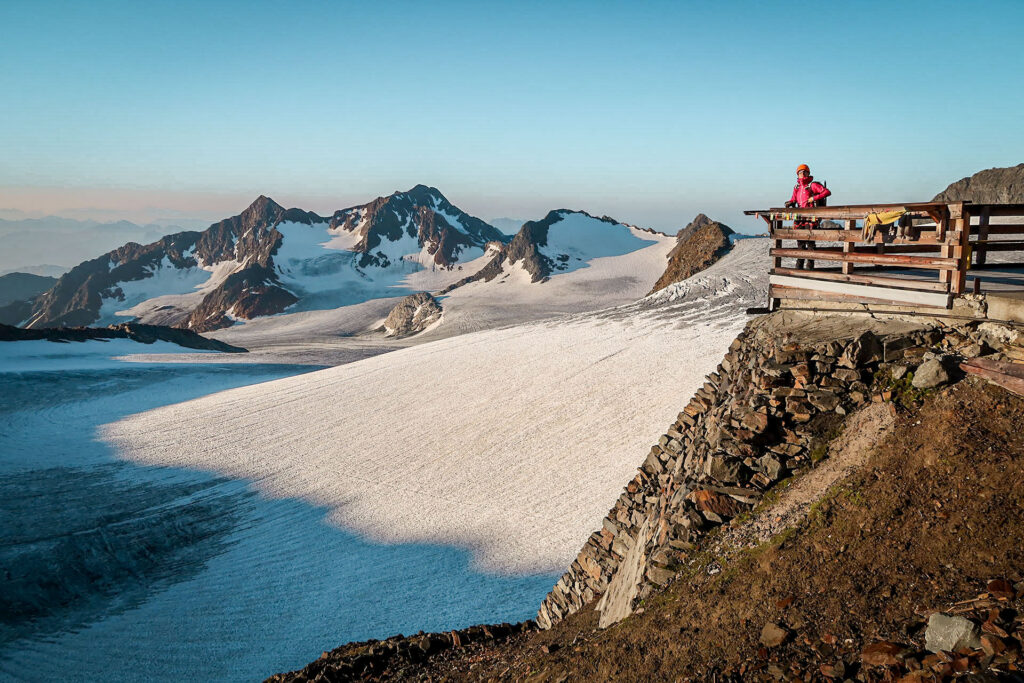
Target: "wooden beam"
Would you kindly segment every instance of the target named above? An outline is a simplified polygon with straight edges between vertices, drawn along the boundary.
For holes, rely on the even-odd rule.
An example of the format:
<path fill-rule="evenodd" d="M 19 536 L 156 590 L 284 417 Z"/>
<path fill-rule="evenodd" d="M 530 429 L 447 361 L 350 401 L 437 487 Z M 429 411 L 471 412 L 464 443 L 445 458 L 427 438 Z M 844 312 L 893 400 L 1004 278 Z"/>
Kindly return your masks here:
<path fill-rule="evenodd" d="M 779 229 L 771 234 L 778 239 L 819 241 L 827 242 L 864 242 L 860 229 L 850 230 L 813 230 Z M 930 244 L 935 245 L 939 244 L 936 231 L 921 231 L 919 239 L 913 240 L 898 239 L 896 243 Z M 875 236 L 875 243 L 884 243 L 883 234 L 879 231 Z M 848 219 L 847 222 L 855 222 L 855 219 Z"/>
<path fill-rule="evenodd" d="M 1024 250 L 1024 241 L 1014 241 L 1004 240 L 994 241 L 990 240 L 986 242 L 976 242 L 979 249 L 983 248 L 989 251 L 1013 251 Z M 983 262 L 978 265 L 985 265 Z"/>
<path fill-rule="evenodd" d="M 983 225 L 973 226 L 979 229 L 975 230 L 971 230 L 981 238 L 981 228 L 985 227 L 988 235 L 1004 235 L 1009 234 L 1011 235 L 1024 234 L 1024 223 L 1008 224 L 992 224 L 988 221 Z"/>
<path fill-rule="evenodd" d="M 857 221 L 849 218 L 846 222 L 846 228 L 845 232 L 848 233 L 844 236 L 843 247 L 843 252 L 847 254 L 854 252 L 854 242 L 846 240 L 850 237 L 855 238 L 860 237 L 857 227 Z M 854 263 L 848 261 L 842 263 L 842 272 L 848 275 L 854 271 Z"/>
<path fill-rule="evenodd" d="M 1014 364 L 981 358 L 977 358 L 960 364 L 961 369 L 968 373 L 985 379 L 1000 386 L 1009 391 L 1020 396 L 1024 396 L 1024 380 L 1019 369 Z"/>
<path fill-rule="evenodd" d="M 774 234 L 778 233 L 781 229 L 782 223 L 781 221 L 775 221 L 770 223 L 771 227 L 771 233 Z M 782 239 L 774 239 L 773 244 L 774 248 L 779 249 L 783 247 Z M 782 260 L 779 256 L 773 259 L 773 267 L 781 267 Z"/>
<path fill-rule="evenodd" d="M 950 219 L 944 215 L 938 224 L 938 236 L 940 240 L 944 240 L 949 224 Z M 940 282 L 946 283 L 951 285 L 953 281 L 953 274 L 951 270 L 945 270 L 939 273 L 939 278 Z M 953 259 L 953 249 L 952 245 L 944 244 L 940 251 L 941 256 L 944 258 Z"/>
<path fill-rule="evenodd" d="M 907 243 L 884 243 L 884 253 L 891 254 L 924 253 L 939 253 L 943 245 L 935 244 L 923 244 L 912 242 Z M 851 250 L 855 253 L 878 253 L 877 246 L 856 247 Z"/>
<path fill-rule="evenodd" d="M 969 244 L 971 215 L 969 206 L 961 205 L 962 212 L 961 217 L 957 220 L 958 230 L 961 238 L 958 244 L 954 248 L 954 256 L 957 260 L 958 266 L 950 291 L 954 294 L 963 294 L 966 290 L 966 273 L 970 265 L 970 249 Z"/>
<path fill-rule="evenodd" d="M 811 272 L 787 268 L 774 268 L 770 274 L 786 275 L 804 278 L 810 280 L 819 279 L 891 287 L 928 291 L 948 292 L 947 286 L 932 279 L 919 279 L 892 277 L 873 275 L 853 274 L 842 272 L 816 270 Z"/>
<path fill-rule="evenodd" d="M 847 283 L 824 281 L 810 281 L 804 278 L 791 277 L 778 275 L 770 275 L 769 283 L 773 289 L 781 287 L 783 292 L 788 288 L 808 290 L 847 297 L 864 298 L 886 301 L 901 302 L 907 304 L 944 308 L 948 308 L 952 302 L 950 294 L 907 290 Z"/>
<path fill-rule="evenodd" d="M 1024 204 L 978 204 L 971 207 L 972 213 L 978 213 L 987 208 L 990 216 L 1024 216 Z"/>
<path fill-rule="evenodd" d="M 984 243 L 988 240 L 989 234 L 989 229 L 990 207 L 984 207 L 979 218 L 978 233 L 978 240 L 981 244 L 974 250 L 977 255 L 976 262 L 980 265 L 985 265 L 987 248 Z"/>
<path fill-rule="evenodd" d="M 894 265 L 915 268 L 943 270 L 954 270 L 957 262 L 952 258 L 943 258 L 912 256 L 892 254 L 844 254 L 841 250 L 824 249 L 812 250 L 777 248 L 773 248 L 770 255 L 787 258 L 808 258 L 825 260 L 887 265 Z"/>

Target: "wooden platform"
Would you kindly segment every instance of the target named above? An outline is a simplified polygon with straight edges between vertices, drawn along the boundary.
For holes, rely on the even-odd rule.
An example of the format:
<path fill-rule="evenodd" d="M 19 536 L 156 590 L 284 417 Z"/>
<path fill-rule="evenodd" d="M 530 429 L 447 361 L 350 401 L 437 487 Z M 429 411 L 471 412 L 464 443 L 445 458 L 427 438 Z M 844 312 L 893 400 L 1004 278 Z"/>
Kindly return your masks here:
<path fill-rule="evenodd" d="M 958 298 L 984 294 L 1016 303 L 1015 292 L 1024 297 L 1024 205 L 925 202 L 817 207 L 805 209 L 779 208 L 744 212 L 764 218 L 770 227 L 772 266 L 770 274 L 771 307 L 776 309 L 783 301 L 882 304 L 950 310 Z"/>

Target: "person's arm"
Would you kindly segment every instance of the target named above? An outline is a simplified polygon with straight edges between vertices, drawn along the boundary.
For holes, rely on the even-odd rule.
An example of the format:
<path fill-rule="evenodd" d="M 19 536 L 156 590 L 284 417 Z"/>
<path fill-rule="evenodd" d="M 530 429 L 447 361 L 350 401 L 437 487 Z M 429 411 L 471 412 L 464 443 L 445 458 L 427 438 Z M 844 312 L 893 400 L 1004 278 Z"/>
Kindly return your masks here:
<path fill-rule="evenodd" d="M 815 182 L 811 184 L 812 197 L 812 201 L 816 202 L 828 197 L 831 195 L 830 190 L 819 183 Z"/>
<path fill-rule="evenodd" d="M 795 186 L 791 195 L 790 201 L 786 202 L 786 207 L 789 208 L 793 207 L 797 205 L 797 189 Z"/>

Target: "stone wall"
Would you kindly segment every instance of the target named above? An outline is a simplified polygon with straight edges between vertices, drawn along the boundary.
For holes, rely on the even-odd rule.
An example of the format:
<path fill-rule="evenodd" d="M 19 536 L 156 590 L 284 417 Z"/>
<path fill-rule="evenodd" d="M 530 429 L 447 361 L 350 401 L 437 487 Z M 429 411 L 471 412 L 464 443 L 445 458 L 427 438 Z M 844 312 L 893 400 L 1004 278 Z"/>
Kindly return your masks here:
<path fill-rule="evenodd" d="M 776 314 L 753 320 L 731 346 L 724 359 L 649 452 L 640 468 L 569 568 L 542 603 L 536 622 L 545 629 L 599 597 L 600 625 L 606 626 L 629 614 L 639 600 L 670 581 L 709 532 L 755 506 L 766 491 L 781 480 L 808 467 L 824 452 L 825 441 L 839 430 L 845 414 L 867 403 L 891 398 L 883 387 L 872 387 L 881 368 L 890 383 L 928 361 L 928 370 L 939 369 L 937 382 L 949 381 L 944 369 L 956 374 L 956 360 L 993 351 L 987 342 L 1000 335 L 975 323 L 953 329 L 933 323 L 864 324 L 862 316 L 831 316 L 834 334 L 801 334 L 803 326 Z"/>

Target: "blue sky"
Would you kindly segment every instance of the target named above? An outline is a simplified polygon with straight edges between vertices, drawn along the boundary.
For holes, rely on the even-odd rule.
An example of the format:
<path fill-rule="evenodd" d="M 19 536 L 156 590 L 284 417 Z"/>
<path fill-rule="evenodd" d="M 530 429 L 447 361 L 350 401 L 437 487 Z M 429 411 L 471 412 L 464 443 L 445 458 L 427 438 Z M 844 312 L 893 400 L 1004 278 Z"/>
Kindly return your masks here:
<path fill-rule="evenodd" d="M 536 218 L 552 207 L 578 208 L 665 230 L 678 229 L 699 210 L 747 229 L 738 212 L 787 199 L 796 164 L 805 163 L 834 190 L 836 202 L 926 200 L 950 182 L 984 168 L 1024 163 L 1024 2 L 558 2 L 292 2 L 5 2 L 0 5 L 0 207 L 42 212 L 137 205 L 217 217 L 237 212 L 257 194 L 324 212 L 422 182 L 438 187 L 456 204 L 482 217 Z"/>

